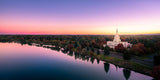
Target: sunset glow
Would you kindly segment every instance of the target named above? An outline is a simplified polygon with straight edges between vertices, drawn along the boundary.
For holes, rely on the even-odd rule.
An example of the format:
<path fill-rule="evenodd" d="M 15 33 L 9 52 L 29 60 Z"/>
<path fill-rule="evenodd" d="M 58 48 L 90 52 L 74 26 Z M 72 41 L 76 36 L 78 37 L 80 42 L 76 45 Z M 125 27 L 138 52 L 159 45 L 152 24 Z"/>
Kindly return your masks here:
<path fill-rule="evenodd" d="M 117 27 L 119 30 L 119 34 L 126 34 L 124 35 L 133 34 L 159 34 L 160 32 L 160 5 L 159 7 L 160 1 L 156 0 L 124 0 L 120 1 L 118 0 L 113 2 L 112 0 L 105 0 L 101 1 L 97 0 L 90 1 L 90 0 L 56 0 L 47 0 L 49 1 L 41 0 L 1 0 L 0 3 L 0 34 L 52 34 L 56 35 L 61 34 L 69 34 L 73 35 L 78 34 L 101 35 L 111 35 L 115 34 L 115 31 Z"/>

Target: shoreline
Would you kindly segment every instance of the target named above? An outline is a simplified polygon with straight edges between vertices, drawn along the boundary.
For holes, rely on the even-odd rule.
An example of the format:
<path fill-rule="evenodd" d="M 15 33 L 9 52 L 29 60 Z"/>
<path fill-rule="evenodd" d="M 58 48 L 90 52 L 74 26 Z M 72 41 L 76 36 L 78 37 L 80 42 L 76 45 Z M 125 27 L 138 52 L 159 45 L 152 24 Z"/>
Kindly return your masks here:
<path fill-rule="evenodd" d="M 125 60 L 114 57 L 108 56 L 103 54 L 99 54 L 99 56 L 97 53 L 93 52 L 92 56 L 90 53 L 92 51 L 86 51 L 85 53 L 83 52 L 77 54 L 80 54 L 82 57 L 82 55 L 87 57 L 88 55 L 88 57 L 97 59 L 105 62 L 108 63 L 114 64 L 114 65 L 128 69 L 142 74 L 152 77 L 151 75 L 152 69 L 152 67 L 144 64 L 140 64 L 135 62 L 133 62 L 129 60 Z M 37 43 L 32 43 L 36 45 L 28 44 L 26 45 L 35 46 L 46 48 L 55 48 L 55 45 L 54 47 L 52 46 L 53 47 L 49 46 L 45 46 L 45 44 L 42 45 Z M 77 52 L 77 50 L 78 49 L 74 48 L 70 51 Z M 20 43 L 18 42 L 14 42 L 13 40 L 13 43 Z"/>

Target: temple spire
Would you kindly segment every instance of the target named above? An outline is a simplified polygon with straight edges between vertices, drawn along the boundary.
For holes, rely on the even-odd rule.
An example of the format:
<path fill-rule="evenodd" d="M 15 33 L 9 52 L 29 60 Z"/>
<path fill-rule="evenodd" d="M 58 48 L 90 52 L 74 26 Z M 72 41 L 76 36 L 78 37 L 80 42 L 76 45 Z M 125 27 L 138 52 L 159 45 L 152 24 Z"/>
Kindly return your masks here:
<path fill-rule="evenodd" d="M 116 36 L 115 34 L 113 42 L 121 42 L 120 38 L 118 34 L 118 29 L 116 29 Z"/>
<path fill-rule="evenodd" d="M 118 28 L 116 28 L 116 33 L 114 37 L 113 41 L 107 41 L 107 45 L 111 48 L 115 48 L 118 44 L 122 44 L 124 46 L 122 47 L 129 48 L 127 47 L 132 47 L 132 44 L 131 44 L 127 42 L 121 42 L 120 37 L 118 34 Z M 106 44 L 103 45 L 106 46 Z"/>
<path fill-rule="evenodd" d="M 116 30 L 116 35 L 118 35 L 118 27 Z"/>

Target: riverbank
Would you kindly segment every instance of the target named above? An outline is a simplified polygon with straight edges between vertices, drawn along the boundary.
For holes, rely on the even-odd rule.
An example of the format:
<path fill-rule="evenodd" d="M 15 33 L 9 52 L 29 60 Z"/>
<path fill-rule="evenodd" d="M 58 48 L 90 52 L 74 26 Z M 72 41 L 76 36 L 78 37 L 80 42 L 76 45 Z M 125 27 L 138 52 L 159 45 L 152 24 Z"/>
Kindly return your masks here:
<path fill-rule="evenodd" d="M 104 61 L 108 63 L 111 63 L 120 67 L 126 68 L 134 71 L 137 72 L 150 76 L 151 76 L 151 75 L 153 64 L 150 63 L 152 62 L 146 62 L 142 59 L 136 57 L 136 56 L 131 58 L 130 60 L 124 60 L 123 57 L 122 53 L 112 52 L 111 51 L 109 55 L 102 54 L 104 53 L 97 54 L 95 49 L 93 53 L 90 49 L 89 51 L 81 50 L 83 51 L 79 54 L 83 55 L 90 56 L 90 57 L 98 59 Z M 74 52 L 76 52 L 76 49 L 73 49 Z M 101 52 L 103 52 L 102 50 Z"/>
<path fill-rule="evenodd" d="M 87 51 L 87 49 L 83 48 L 81 53 L 78 53 L 84 56 L 89 56 L 89 57 L 98 59 L 104 61 L 108 63 L 111 63 L 120 67 L 126 68 L 134 71 L 140 73 L 150 76 L 151 76 L 152 68 L 153 67 L 151 63 L 151 65 L 147 64 L 142 64 L 145 62 L 142 63 L 141 61 L 137 60 L 137 61 L 136 63 L 134 59 L 138 59 L 137 58 L 133 57 L 132 60 L 125 60 L 122 58 L 116 57 L 118 56 L 119 56 L 118 54 L 115 58 L 114 56 L 108 56 L 114 54 L 115 55 L 117 55 L 112 52 L 108 55 L 100 54 L 102 53 L 98 54 L 97 55 L 96 51 L 95 49 L 93 53 L 91 50 Z M 73 52 L 77 52 L 77 49 L 73 48 L 75 49 L 72 49 Z"/>
<path fill-rule="evenodd" d="M 134 71 L 137 72 L 150 76 L 152 76 L 150 74 L 152 70 L 152 67 L 148 66 L 149 65 L 139 64 L 131 61 L 120 59 L 113 57 L 108 56 L 100 55 L 100 58 L 99 59 L 103 61 L 111 63 L 120 67 L 126 68 Z"/>
<path fill-rule="evenodd" d="M 134 62 L 129 60 L 119 59 L 121 58 L 112 57 L 108 55 L 99 54 L 99 56 L 97 53 L 93 53 L 90 51 L 86 51 L 85 53 L 83 52 L 79 54 L 87 56 L 94 58 L 104 61 L 108 63 L 111 63 L 120 67 L 126 68 L 134 71 L 137 72 L 150 76 L 151 76 L 152 68 L 152 67 L 153 66 L 144 64 L 136 62 Z M 72 50 L 77 51 L 75 49 Z M 111 52 L 110 54 L 112 54 Z"/>
<path fill-rule="evenodd" d="M 108 55 L 100 54 L 97 54 L 96 51 L 96 49 L 93 53 L 90 49 L 88 52 L 86 48 L 82 49 L 82 51 L 78 52 L 79 51 L 75 48 L 74 47 L 71 51 L 71 52 L 75 52 L 73 53 L 79 54 L 83 56 L 89 57 L 104 61 L 108 63 L 111 63 L 120 67 L 126 68 L 134 71 L 140 73 L 150 76 L 151 76 L 150 74 L 152 71 L 152 66 L 150 65 L 143 64 L 138 62 L 134 62 L 129 60 L 124 60 L 124 59 L 119 57 L 109 56 L 110 55 L 115 54 L 113 55 L 117 55 L 112 52 Z M 59 51 L 62 50 L 62 52 L 66 52 L 64 53 L 70 52 L 70 51 L 65 51 L 62 47 L 62 49 L 59 48 L 59 49 L 54 46 L 54 47 L 50 45 L 43 45 L 37 44 L 35 45 L 34 43 L 34 46 L 39 46 L 39 47 L 41 46 L 45 48 L 50 48 L 54 50 L 58 49 L 57 50 Z"/>

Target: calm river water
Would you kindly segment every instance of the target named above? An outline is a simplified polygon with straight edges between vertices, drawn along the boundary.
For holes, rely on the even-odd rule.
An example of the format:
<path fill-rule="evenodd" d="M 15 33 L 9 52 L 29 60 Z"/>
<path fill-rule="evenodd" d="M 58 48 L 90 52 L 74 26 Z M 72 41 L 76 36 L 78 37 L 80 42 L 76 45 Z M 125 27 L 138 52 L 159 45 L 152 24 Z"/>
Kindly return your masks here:
<path fill-rule="evenodd" d="M 94 59 L 84 57 L 73 53 L 67 54 L 69 53 L 64 53 L 60 51 L 57 51 L 46 48 L 33 46 L 27 45 L 23 45 L 16 43 L 0 43 L 0 80 L 152 80 L 152 77 L 141 74 L 121 67 L 115 66 L 115 65 Z"/>

